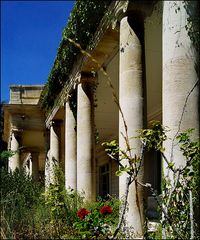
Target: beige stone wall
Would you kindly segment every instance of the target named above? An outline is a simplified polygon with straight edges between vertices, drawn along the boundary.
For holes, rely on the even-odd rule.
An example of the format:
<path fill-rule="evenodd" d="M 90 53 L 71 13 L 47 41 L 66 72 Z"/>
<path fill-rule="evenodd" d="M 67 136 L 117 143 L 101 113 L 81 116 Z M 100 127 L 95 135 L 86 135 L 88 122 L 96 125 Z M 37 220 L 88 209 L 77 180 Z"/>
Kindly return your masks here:
<path fill-rule="evenodd" d="M 111 161 L 111 177 L 110 175 L 111 179 L 111 195 L 114 196 L 118 197 L 119 195 L 119 176 L 118 178 L 115 174 L 118 169 L 118 164 L 113 161 Z"/>
<path fill-rule="evenodd" d="M 147 115 L 147 121 L 155 120 L 161 120 L 162 98 L 162 12 L 161 8 L 162 2 L 158 2 L 155 6 L 154 10 L 150 16 L 145 19 L 144 27 L 145 31 L 144 33 L 145 43 L 145 65 L 146 91 Z"/>
<path fill-rule="evenodd" d="M 98 85 L 97 89 L 95 93 L 95 98 L 97 99 L 95 111 L 95 123 L 96 127 L 99 137 L 99 142 L 97 146 L 96 152 L 97 170 L 97 194 L 99 194 L 99 167 L 104 164 L 109 163 L 110 173 L 110 194 L 115 195 L 113 196 L 118 196 L 119 192 L 118 181 L 118 177 L 115 176 L 115 173 L 118 167 L 114 162 L 109 159 L 104 150 L 101 146 L 102 142 L 109 141 L 115 138 L 118 142 L 118 127 L 119 123 L 118 118 L 118 109 L 112 98 L 111 88 L 107 86 L 106 80 L 107 81 L 106 77 L 101 73 L 103 72 L 98 72 Z M 115 87 L 117 95 L 119 90 L 118 88 L 119 80 L 119 53 L 116 53 L 110 60 L 106 67 L 106 71 L 111 78 L 112 82 Z"/>
<path fill-rule="evenodd" d="M 147 127 L 149 126 L 150 121 L 155 120 L 162 121 L 162 63 L 162 2 L 158 2 L 155 6 L 154 10 L 150 16 L 145 19 L 145 25 L 144 23 L 145 31 L 145 57 L 146 89 L 145 93 L 146 97 Z M 160 182 L 161 165 L 160 160 L 158 155 L 153 151 L 145 155 L 144 166 L 144 181 L 151 183 L 154 188 L 159 190 Z M 148 196 L 152 194 L 146 188 L 144 194 L 146 201 Z"/>
<path fill-rule="evenodd" d="M 108 163 L 109 163 L 109 159 L 104 150 L 102 147 L 100 147 L 96 149 L 96 159 L 97 165 L 96 172 L 97 176 L 96 180 L 97 188 L 97 196 L 99 196 L 99 190 L 100 192 L 99 187 L 100 182 L 99 179 L 99 170 L 100 166 L 104 165 Z M 111 185 L 110 186 L 111 188 Z"/>
<path fill-rule="evenodd" d="M 23 132 L 22 139 L 22 143 L 21 141 L 22 146 L 31 148 L 32 147 L 43 148 L 45 144 L 45 140 L 43 132 L 34 130 L 31 130 Z"/>
<path fill-rule="evenodd" d="M 97 129 L 99 133 L 99 138 L 100 143 L 104 141 L 109 139 L 113 139 L 113 138 L 118 140 L 118 109 L 116 105 L 113 100 L 111 89 L 108 86 L 106 82 L 107 80 L 105 76 L 99 70 L 98 75 L 98 85 L 97 89 L 95 93 L 95 97 L 97 100 L 96 105 L 97 103 L 97 107 L 95 109 L 95 124 Z M 109 75 L 116 90 L 117 96 L 118 94 L 119 74 L 119 54 L 117 53 L 110 61 L 106 67 L 106 71 Z"/>
<path fill-rule="evenodd" d="M 15 150 L 21 149 L 20 151 L 9 159 L 9 170 L 13 171 L 17 168 L 25 167 L 27 161 L 29 163 L 29 156 L 31 156 L 33 175 L 34 177 L 38 176 L 38 171 L 44 171 L 45 153 L 45 119 L 42 111 L 37 104 L 43 87 L 42 85 L 10 85 L 10 100 L 9 104 L 4 105 L 5 118 L 4 119 L 4 139 L 8 144 L 8 149 Z"/>
<path fill-rule="evenodd" d="M 41 93 L 43 89 L 43 85 L 13 85 L 11 86 L 10 87 L 10 104 L 37 104 Z"/>
<path fill-rule="evenodd" d="M 24 131 L 22 135 L 21 146 L 23 146 L 24 147 L 25 155 L 28 153 L 25 151 L 31 152 L 31 150 L 38 151 L 39 151 L 38 162 L 39 160 L 39 171 L 44 171 L 45 164 L 44 159 L 45 161 L 45 148 L 44 150 L 45 142 L 45 137 L 43 132 L 34 130 L 30 131 Z M 23 160 L 24 158 L 22 155 L 21 160 L 21 164 L 23 164 Z"/>

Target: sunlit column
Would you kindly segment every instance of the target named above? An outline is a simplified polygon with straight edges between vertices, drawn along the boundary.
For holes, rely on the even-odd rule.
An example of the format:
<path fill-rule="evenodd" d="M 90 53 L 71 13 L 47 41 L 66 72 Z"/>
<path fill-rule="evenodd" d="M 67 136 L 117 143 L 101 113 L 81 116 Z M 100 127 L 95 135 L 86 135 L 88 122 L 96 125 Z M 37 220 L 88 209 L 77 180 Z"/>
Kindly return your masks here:
<path fill-rule="evenodd" d="M 185 159 L 180 151 L 176 138 L 179 133 L 189 128 L 195 128 L 194 137 L 199 136 L 199 84 L 197 84 L 198 79 L 197 70 L 198 58 L 192 42 L 186 29 L 191 23 L 188 22 L 188 15 L 185 7 L 184 6 L 184 1 L 164 1 L 163 4 L 163 49 L 163 125 L 168 127 L 170 131 L 167 132 L 168 140 L 164 142 L 165 154 L 169 161 L 173 161 L 177 167 L 185 165 Z M 188 6 L 196 4 L 195 1 L 189 1 Z M 168 170 L 164 162 L 165 169 L 165 174 L 168 174 Z"/>
<path fill-rule="evenodd" d="M 50 149 L 49 149 L 46 156 L 45 165 L 45 189 L 47 190 L 49 186 L 50 182 Z"/>
<path fill-rule="evenodd" d="M 50 183 L 54 183 L 55 182 L 54 175 L 54 170 L 56 165 L 58 165 L 59 161 L 59 141 L 60 143 L 59 136 L 59 122 L 57 121 L 52 121 L 50 127 L 50 151 L 49 168 L 49 176 Z"/>
<path fill-rule="evenodd" d="M 19 143 L 20 133 L 17 129 L 13 129 L 12 131 L 10 143 L 10 149 L 13 153 L 13 156 L 10 157 L 8 163 L 9 171 L 14 171 L 16 168 L 20 168 L 20 160 Z"/>
<path fill-rule="evenodd" d="M 142 82 L 142 73 L 141 50 L 141 45 L 139 40 L 137 36 L 129 24 L 127 16 L 121 20 L 120 27 L 120 60 L 119 93 L 119 97 L 121 109 L 124 115 L 124 119 L 126 123 L 127 127 L 127 135 L 130 149 L 132 149 L 128 153 L 129 157 L 140 156 L 141 144 L 138 139 L 134 138 L 137 134 L 137 130 L 143 128 L 143 105 Z M 135 182 L 133 182 L 130 187 L 128 199 L 128 211 L 126 217 L 127 225 L 133 227 L 137 237 L 142 236 L 143 221 L 142 192 L 140 187 L 136 190 Z M 121 150 L 127 151 L 127 143 L 123 136 L 126 136 L 126 131 L 124 122 L 120 113 L 119 122 L 119 145 Z M 119 177 L 119 191 L 120 199 L 124 197 L 126 189 L 126 185 L 128 174 L 124 174 Z M 143 177 L 143 169 L 142 167 L 137 178 L 141 180 Z M 121 162 L 128 165 L 128 161 L 129 160 L 125 159 Z"/>
<path fill-rule="evenodd" d="M 93 130 L 94 126 L 93 113 L 93 95 L 91 83 L 86 81 L 89 80 L 81 78 L 81 81 L 78 86 L 78 95 L 77 118 L 77 190 L 81 192 L 84 191 L 86 200 L 94 200 L 96 196 L 96 192 L 95 185 L 96 187 L 95 174 L 95 170 L 94 147 L 94 137 Z"/>
<path fill-rule="evenodd" d="M 70 106 L 69 102 L 66 102 L 65 107 L 65 184 L 66 188 L 71 188 L 76 190 L 77 188 L 77 147 L 76 128 L 76 120 Z"/>

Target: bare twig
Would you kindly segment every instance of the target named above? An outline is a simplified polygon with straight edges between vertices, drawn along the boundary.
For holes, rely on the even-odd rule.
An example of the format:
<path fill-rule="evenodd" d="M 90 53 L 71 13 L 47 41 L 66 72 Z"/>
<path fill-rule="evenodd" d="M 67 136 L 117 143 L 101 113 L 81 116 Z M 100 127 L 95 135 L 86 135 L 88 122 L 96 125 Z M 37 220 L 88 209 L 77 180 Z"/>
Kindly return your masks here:
<path fill-rule="evenodd" d="M 122 212 L 120 218 L 120 220 L 116 229 L 113 235 L 112 239 L 115 239 L 117 235 L 121 228 L 125 218 L 126 208 L 127 210 L 128 201 L 129 187 L 132 182 L 132 177 L 130 174 L 127 178 L 126 188 L 125 195 L 124 206 L 123 204 Z"/>
<path fill-rule="evenodd" d="M 118 159 L 114 157 L 110 154 L 107 153 L 108 156 L 113 160 L 121 167 L 123 168 L 124 167 L 122 163 L 121 165 L 121 163 Z M 129 174 L 129 173 L 128 172 L 128 174 Z"/>
<path fill-rule="evenodd" d="M 146 145 L 146 141 L 144 141 L 143 140 L 141 149 L 140 154 L 140 160 L 139 165 L 136 171 L 136 175 L 138 175 L 139 172 L 143 162 L 144 158 L 144 154 Z"/>
<path fill-rule="evenodd" d="M 172 140 L 171 149 L 170 161 L 174 160 L 173 159 L 173 152 L 174 144 L 175 140 L 178 135 L 180 131 L 181 126 L 183 118 L 187 104 L 189 98 L 192 93 L 199 83 L 199 80 L 197 80 L 191 89 L 188 93 L 185 99 L 185 100 L 182 111 L 178 125 L 178 127 L 177 131 L 174 136 Z"/>
<path fill-rule="evenodd" d="M 147 183 L 145 184 L 138 181 L 137 181 L 139 185 L 140 185 L 144 187 L 149 188 L 152 194 L 152 195 L 155 199 L 158 204 L 158 205 L 163 213 L 165 217 L 165 218 L 169 223 L 173 230 L 177 235 L 179 238 L 180 239 L 184 239 L 179 233 L 178 229 L 176 229 L 176 228 L 169 217 L 168 218 L 168 214 L 166 210 L 165 209 L 164 207 L 163 209 L 162 203 L 160 201 L 158 196 L 156 192 L 153 188 L 150 183 Z"/>
<path fill-rule="evenodd" d="M 113 235 L 113 240 L 116 237 L 121 228 L 125 218 L 126 208 L 127 210 L 128 200 L 129 188 L 132 183 L 135 182 L 136 194 L 136 201 L 140 216 L 140 221 L 141 223 L 142 215 L 139 204 L 138 188 L 137 184 L 137 180 L 136 180 L 141 166 L 144 158 L 144 152 L 146 144 L 146 142 L 145 141 L 142 145 L 140 155 L 140 160 L 139 165 L 137 169 L 137 171 L 133 170 L 126 172 L 130 175 L 127 178 L 127 182 L 126 186 L 125 197 L 124 204 L 122 210 L 121 216 L 117 227 Z"/>
<path fill-rule="evenodd" d="M 173 192 L 176 190 L 178 182 L 179 182 L 180 175 L 180 171 L 178 171 L 176 181 L 173 188 L 171 190 L 169 194 L 169 195 L 166 205 L 166 212 L 169 212 L 167 210 L 169 206 Z"/>

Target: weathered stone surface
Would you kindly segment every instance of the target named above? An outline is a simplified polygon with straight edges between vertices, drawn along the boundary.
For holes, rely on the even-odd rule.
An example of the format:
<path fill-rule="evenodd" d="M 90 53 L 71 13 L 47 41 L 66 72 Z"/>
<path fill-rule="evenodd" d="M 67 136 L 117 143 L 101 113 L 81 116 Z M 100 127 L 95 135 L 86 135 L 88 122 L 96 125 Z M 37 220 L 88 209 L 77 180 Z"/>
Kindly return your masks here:
<path fill-rule="evenodd" d="M 128 143 L 131 150 L 128 154 L 130 157 L 134 157 L 135 154 L 139 156 L 140 152 L 141 145 L 138 139 L 134 138 L 137 134 L 137 130 L 143 128 L 143 106 L 142 83 L 142 73 L 141 54 L 142 54 L 140 41 L 135 33 L 129 25 L 127 17 L 126 17 L 121 20 L 120 31 L 120 61 L 119 84 L 119 96 L 120 104 L 124 117 L 127 127 L 127 131 Z M 133 227 L 137 237 L 142 236 L 143 215 L 142 198 L 142 192 L 140 188 L 136 189 L 135 182 L 130 187 L 129 194 L 128 198 L 129 206 L 126 220 L 128 225 Z M 127 151 L 127 142 L 123 136 L 127 137 L 126 136 L 126 131 L 124 123 L 121 115 L 120 114 L 119 125 L 119 145 L 121 150 Z M 125 194 L 127 178 L 128 174 L 124 174 L 119 177 L 119 196 L 123 197 Z M 142 179 L 143 173 L 141 169 L 138 179 Z M 123 165 L 128 164 L 128 159 L 122 161 Z M 139 199 L 137 199 L 136 192 L 138 193 Z"/>

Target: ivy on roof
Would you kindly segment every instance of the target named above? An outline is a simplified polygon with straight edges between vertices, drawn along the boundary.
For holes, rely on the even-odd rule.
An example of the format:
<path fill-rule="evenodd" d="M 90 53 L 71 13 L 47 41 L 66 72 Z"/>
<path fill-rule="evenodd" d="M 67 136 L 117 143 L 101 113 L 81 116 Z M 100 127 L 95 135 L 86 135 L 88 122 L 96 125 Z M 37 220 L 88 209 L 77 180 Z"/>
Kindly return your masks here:
<path fill-rule="evenodd" d="M 54 64 L 50 73 L 48 77 L 48 80 L 41 95 L 40 101 L 43 108 L 47 111 L 53 107 L 56 98 L 61 91 L 65 83 L 69 80 L 69 76 L 72 70 L 74 62 L 76 61 L 79 50 L 66 39 L 70 38 L 80 44 L 84 50 L 91 42 L 95 32 L 107 8 L 111 2 L 111 0 L 92 0 L 88 1 L 82 0 L 77 0 L 73 10 L 70 15 L 67 26 L 64 29 L 60 45 L 58 49 L 56 58 Z"/>

